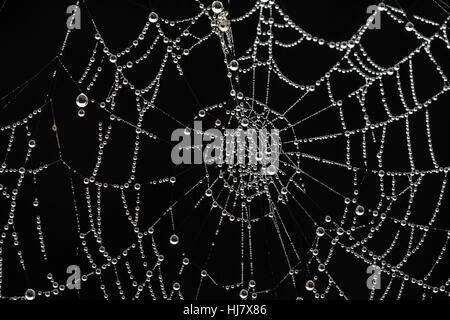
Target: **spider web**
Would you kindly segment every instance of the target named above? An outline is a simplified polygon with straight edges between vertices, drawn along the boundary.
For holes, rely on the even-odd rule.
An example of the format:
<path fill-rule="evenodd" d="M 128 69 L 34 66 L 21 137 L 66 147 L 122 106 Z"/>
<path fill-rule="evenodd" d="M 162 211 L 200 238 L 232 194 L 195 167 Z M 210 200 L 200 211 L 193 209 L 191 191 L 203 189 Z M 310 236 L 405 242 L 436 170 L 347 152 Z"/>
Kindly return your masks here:
<path fill-rule="evenodd" d="M 85 2 L 79 3 L 85 21 L 89 21 L 92 45 L 83 47 L 89 57 L 83 69 L 74 71 L 71 39 L 77 31 L 68 31 L 58 54 L 41 71 L 1 99 L 1 112 L 10 111 L 23 95 L 35 105 L 25 92 L 45 70 L 50 89 L 35 109 L 17 119 L 22 110 L 15 108 L 11 120 L 0 128 L 4 158 L 0 169 L 1 185 L 0 294 L 3 299 L 51 298 L 68 294 L 65 269 L 69 263 L 57 259 L 62 250 L 75 251 L 82 273 L 80 296 L 91 291 L 107 299 L 205 299 L 211 297 L 247 299 L 267 298 L 316 299 L 360 297 L 360 290 L 370 299 L 430 298 L 450 295 L 448 241 L 450 237 L 449 220 L 446 211 L 448 163 L 445 158 L 448 142 L 439 137 L 443 121 L 435 109 L 444 108 L 450 87 L 444 61 L 450 47 L 448 5 L 435 1 L 447 15 L 440 22 L 408 14 L 402 9 L 380 3 L 378 10 L 345 41 L 330 41 L 311 34 L 296 24 L 275 0 L 257 1 L 240 17 L 224 4 L 213 11 L 212 5 L 192 0 L 193 17 L 173 20 L 151 12 L 138 37 L 122 50 L 112 50 Z M 235 129 L 243 126 L 257 129 L 280 130 L 279 171 L 274 175 L 262 174 L 257 166 L 207 164 L 183 166 L 166 175 L 171 149 L 176 145 L 170 138 L 173 129 L 185 127 L 186 135 L 195 136 L 194 121 L 201 120 L 204 128 Z M 372 59 L 370 25 L 381 13 L 383 28 L 398 29 L 409 37 L 406 54 L 384 67 Z M 211 94 L 223 98 L 205 106 L 202 89 L 194 87 L 188 59 L 210 43 L 216 47 L 212 59 L 223 64 Z M 320 76 L 300 82 L 289 65 L 303 62 L 284 58 L 285 51 L 324 49 L 332 56 L 330 64 L 322 63 Z M 56 177 L 62 182 L 55 187 L 68 191 L 72 218 L 49 216 L 44 208 L 61 206 L 52 197 L 50 185 Z M 185 90 L 196 107 L 176 111 L 170 98 Z M 67 131 L 90 118 L 96 125 L 68 144 Z M 383 286 L 366 288 L 366 268 L 373 265 L 378 268 Z M 72 107 L 61 112 L 57 84 L 65 81 Z M 9 268 L 15 268 L 28 279 L 23 285 L 8 283 Z M 128 158 L 119 164 L 127 170 L 126 179 L 116 173 L 114 163 L 121 157 L 108 151 L 111 147 Z M 76 233 L 76 243 L 59 244 L 57 233 Z M 68 154 L 79 154 L 86 167 L 78 167 Z M 96 153 L 82 152 L 94 145 Z M 243 50 L 241 37 L 245 37 L 248 44 Z M 71 229 L 62 232 L 58 222 Z M 143 68 L 147 76 L 136 77 Z M 44 135 L 35 129 L 46 127 Z M 418 79 L 417 70 L 426 74 Z"/>

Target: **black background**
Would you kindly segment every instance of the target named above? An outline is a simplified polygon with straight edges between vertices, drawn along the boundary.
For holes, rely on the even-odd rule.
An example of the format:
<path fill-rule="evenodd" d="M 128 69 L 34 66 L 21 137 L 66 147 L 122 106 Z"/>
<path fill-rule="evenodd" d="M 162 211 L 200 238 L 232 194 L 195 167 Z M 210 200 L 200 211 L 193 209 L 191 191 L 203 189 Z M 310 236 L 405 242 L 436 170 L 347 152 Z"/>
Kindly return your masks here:
<path fill-rule="evenodd" d="M 72 264 L 80 265 L 84 274 L 92 271 L 80 247 L 69 177 L 73 179 L 82 233 L 89 229 L 82 176 L 88 178 L 95 164 L 98 145 L 98 122 L 102 121 L 105 129 L 109 121 L 108 116 L 93 104 L 88 105 L 85 118 L 78 118 L 75 102 L 79 90 L 55 58 L 66 35 L 66 9 L 73 1 L 7 1 L 0 14 L 1 63 L 0 96 L 4 97 L 21 84 L 40 72 L 19 95 L 6 96 L 0 103 L 0 126 L 22 119 L 32 110 L 46 103 L 47 92 L 51 98 L 53 108 L 45 107 L 38 121 L 30 121 L 30 129 L 37 145 L 27 166 L 33 168 L 59 159 L 55 135 L 51 128 L 55 116 L 63 159 L 77 174 L 58 162 L 38 175 L 37 189 L 29 176 L 24 180 L 16 211 L 16 227 L 27 270 L 23 272 L 10 236 L 5 240 L 2 296 L 21 296 L 26 289 L 51 290 L 46 274 L 51 272 L 59 283 L 65 283 L 66 267 Z M 181 282 L 185 298 L 194 299 L 219 216 L 206 202 L 193 209 L 202 192 L 186 197 L 182 196 L 204 173 L 204 167 L 175 167 L 170 160 L 170 134 L 180 124 L 155 111 L 144 120 L 145 129 L 161 137 L 155 141 L 142 137 L 136 180 L 143 182 L 176 175 L 178 183 L 144 187 L 141 191 L 141 216 L 139 225 L 144 230 L 156 220 L 172 201 L 180 199 L 181 204 L 175 213 L 180 245 L 171 247 L 168 240 L 171 233 L 170 220 L 166 219 L 157 229 L 155 237 L 159 249 L 165 256 L 163 276 L 168 288 L 176 281 Z M 61 60 L 75 79 L 79 79 L 90 57 L 94 43 L 93 19 L 112 52 L 119 51 L 137 37 L 149 13 L 154 9 L 162 18 L 179 19 L 192 16 L 199 8 L 191 1 L 154 1 L 87 1 L 88 10 L 82 5 L 82 28 L 72 32 Z M 183 123 L 190 123 L 200 109 L 228 99 L 230 90 L 219 42 L 214 36 L 181 61 L 185 76 L 179 77 L 170 61 L 162 79 L 157 105 Z M 366 8 L 372 1 L 303 1 L 281 0 L 278 5 L 299 25 L 310 33 L 332 41 L 347 40 L 367 19 Z M 287 271 L 273 226 L 264 225 L 254 230 L 255 250 L 255 274 L 263 288 L 275 288 L 269 293 L 259 295 L 265 299 L 314 298 L 303 289 L 312 272 L 301 262 L 294 289 L 291 279 L 280 282 Z M 307 44 L 274 52 L 276 61 L 287 76 L 299 83 L 312 83 L 331 67 L 341 54 L 327 48 Z M 368 32 L 362 44 L 380 66 L 391 66 L 418 45 L 417 40 L 401 26 L 382 16 L 382 29 Z M 129 176 L 135 133 L 129 126 L 116 123 L 98 178 L 108 183 L 124 183 Z M 119 254 L 137 237 L 123 214 L 119 191 L 104 190 L 102 196 L 103 240 L 112 257 Z M 223 230 L 207 269 L 214 271 L 214 278 L 222 284 L 240 281 L 240 226 L 229 224 Z M 342 250 L 337 249 L 329 270 L 349 299 L 367 299 L 369 295 L 366 285 L 366 265 Z M 438 163 L 444 166 L 449 163 L 448 93 L 430 108 L 434 149 Z M 343 206 L 331 193 L 308 181 L 309 196 L 295 195 L 317 222 L 322 223 L 326 214 L 339 220 Z M 280 208 L 296 247 L 304 256 L 314 238 L 315 227 L 294 202 Z M 390 125 L 383 164 L 392 170 L 409 170 L 404 124 Z M 415 200 L 411 221 L 420 224 L 427 223 L 435 206 L 443 176 L 426 178 Z M 445 239 L 442 234 L 430 232 L 421 251 L 407 264 L 405 271 L 419 278 L 426 274 L 434 262 Z M 345 170 L 305 161 L 305 170 L 345 195 L 352 193 L 352 174 Z M 415 81 L 419 97 L 428 98 L 442 89 L 438 76 L 425 56 L 421 55 L 415 62 Z M 432 168 L 427 147 L 423 114 L 409 117 L 417 169 Z M 330 112 L 296 129 L 299 137 L 310 137 L 335 132 L 340 129 L 338 117 Z M 447 14 L 432 1 L 398 1 L 406 12 L 442 22 Z M 299 97 L 297 92 L 274 80 L 269 101 L 270 108 L 283 111 Z M 137 84 L 146 85 L 160 65 L 163 46 L 159 45 L 148 62 L 134 68 L 130 76 Z M 308 145 L 304 151 L 335 160 L 345 162 L 345 140 Z M 254 39 L 255 18 L 232 27 L 237 54 L 241 55 Z M 293 111 L 290 119 L 293 123 L 327 104 L 326 91 L 320 91 Z M 239 289 L 224 290 L 205 280 L 198 299 L 238 299 Z M 101 298 L 100 280 L 92 276 L 80 292 L 66 291 L 56 298 Z M 22 166 L 28 139 L 21 130 L 16 136 L 13 150 L 8 157 L 7 166 L 15 168 Z M 372 195 L 378 190 L 378 178 L 366 176 L 360 188 L 362 202 L 373 207 L 379 200 Z M 391 223 L 382 230 L 370 247 L 379 253 L 385 251 L 399 227 Z M 134 123 L 137 115 L 132 94 L 121 97 L 117 111 L 120 117 Z M 113 79 L 112 68 L 106 66 L 90 98 L 103 99 Z M 357 77 L 334 79 L 334 95 L 343 97 L 361 84 Z M 48 258 L 45 262 L 40 254 L 35 223 L 36 213 L 41 216 Z M 232 17 L 239 16 L 253 6 L 253 1 L 232 0 L 226 5 Z M 434 272 L 430 282 L 440 286 L 448 277 L 448 253 Z M 368 94 L 368 110 L 374 121 L 381 121 L 382 110 L 377 93 Z M 435 226 L 445 229 L 449 227 L 448 200 L 446 194 Z M 114 275 L 109 270 L 101 277 L 111 298 L 118 298 Z M 432 51 L 448 75 L 448 50 L 440 43 Z M 127 257 L 139 282 L 146 276 L 136 252 Z M 123 264 L 118 267 L 127 297 L 135 293 Z M 0 226 L 5 224 L 9 210 L 9 200 L 0 197 Z M 419 299 L 423 291 L 407 283 L 403 297 Z M 350 111 L 345 114 L 351 128 L 361 127 L 361 115 Z M 180 280 L 177 275 L 183 252 L 189 256 L 191 263 Z M 17 181 L 17 174 L 0 174 L 0 183 L 8 187 Z M 361 164 L 360 141 L 354 141 L 352 164 Z M 404 215 L 406 201 L 399 201 L 390 214 L 398 218 Z M 241 80 L 243 92 L 251 96 L 251 77 L 245 74 Z M 0 156 L 5 152 L 9 137 L 9 132 L 0 132 Z M 257 74 L 261 79 L 257 94 L 265 93 L 265 73 Z M 395 289 L 387 298 L 395 298 L 401 281 L 397 279 L 392 282 Z M 280 32 L 274 38 L 295 40 L 295 35 Z M 396 97 L 395 84 L 393 80 L 386 96 Z M 369 168 L 376 168 L 376 159 L 373 152 L 369 157 Z M 316 283 L 322 292 L 328 280 L 321 277 Z M 390 260 L 397 262 L 404 250 L 392 253 Z M 151 247 L 147 241 L 147 257 L 154 263 Z M 37 210 L 31 204 L 37 194 L 40 204 Z M 331 291 L 329 298 L 339 298 L 335 289 Z M 208 30 L 205 21 L 196 30 Z M 402 111 L 398 100 L 393 110 Z M 406 231 L 401 241 L 407 243 L 408 235 Z M 158 283 L 155 278 L 151 283 L 158 290 Z M 135 190 L 128 190 L 130 199 Z M 141 298 L 150 298 L 147 291 Z M 388 3 L 398 7 L 396 0 Z M 431 35 L 433 29 L 423 29 Z M 51 81 L 55 69 L 58 75 Z M 266 210 L 261 203 L 261 215 Z M 387 287 L 387 275 L 382 286 Z M 90 248 L 98 248 L 92 241 Z"/>

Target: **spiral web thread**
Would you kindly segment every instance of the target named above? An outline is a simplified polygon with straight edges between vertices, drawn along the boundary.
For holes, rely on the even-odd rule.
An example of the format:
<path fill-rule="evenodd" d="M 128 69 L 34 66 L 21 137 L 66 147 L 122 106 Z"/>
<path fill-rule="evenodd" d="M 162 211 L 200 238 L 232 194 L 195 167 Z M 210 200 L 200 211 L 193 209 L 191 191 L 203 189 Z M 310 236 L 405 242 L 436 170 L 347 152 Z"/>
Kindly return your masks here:
<path fill-rule="evenodd" d="M 138 38 L 120 53 L 111 53 L 93 19 L 89 17 L 96 31 L 92 57 L 80 79 L 75 79 L 62 55 L 73 31 L 68 31 L 60 52 L 54 59 L 58 64 L 50 81 L 54 80 L 60 66 L 85 96 L 78 96 L 78 117 L 89 116 L 89 108 L 99 108 L 109 116 L 110 124 L 99 123 L 99 143 L 97 163 L 91 175 L 85 177 L 63 159 L 55 118 L 53 129 L 60 157 L 53 162 L 34 168 L 26 167 L 36 145 L 48 142 L 29 140 L 23 168 L 8 167 L 8 156 L 14 144 L 16 134 L 21 131 L 31 136 L 30 123 L 36 122 L 46 109 L 54 107 L 51 94 L 47 94 L 42 105 L 20 121 L 3 126 L 0 133 L 9 136 L 0 176 L 10 175 L 17 177 L 17 185 L 11 188 L 1 184 L 1 197 L 9 201 L 8 223 L 2 226 L 0 245 L 0 279 L 9 275 L 2 273 L 4 241 L 13 239 L 23 270 L 27 270 L 26 253 L 21 250 L 21 234 L 15 231 L 15 213 L 16 201 L 26 176 L 31 176 L 35 185 L 48 168 L 56 165 L 66 167 L 72 191 L 77 221 L 86 220 L 91 225 L 87 231 L 76 225 L 84 255 L 91 266 L 91 271 L 83 270 L 82 280 L 100 279 L 100 291 L 106 299 L 116 294 L 123 299 L 139 299 L 144 291 L 154 299 L 201 298 L 202 288 L 206 282 L 224 290 L 235 290 L 241 299 L 255 299 L 273 291 L 282 283 L 291 282 L 295 289 L 299 286 L 306 290 L 299 298 L 325 299 L 332 292 L 346 299 L 353 297 L 341 287 L 327 267 L 333 260 L 336 251 L 340 250 L 369 266 L 378 264 L 383 278 L 388 280 L 388 285 L 379 296 L 374 286 L 370 292 L 370 298 L 384 298 L 392 290 L 399 299 L 407 286 L 417 286 L 423 289 L 423 298 L 438 295 L 449 295 L 450 280 L 433 278 L 433 271 L 440 265 L 448 265 L 447 247 L 450 236 L 450 229 L 435 226 L 442 200 L 447 193 L 447 177 L 449 166 L 438 162 L 433 149 L 429 111 L 450 90 L 448 78 L 434 57 L 430 46 L 435 42 L 443 42 L 450 49 L 448 34 L 449 16 L 439 23 L 417 16 L 410 18 L 403 10 L 383 4 L 379 4 L 379 12 L 400 25 L 416 37 L 420 44 L 394 65 L 388 68 L 375 64 L 360 42 L 377 12 L 346 41 L 332 42 L 315 37 L 295 24 L 274 1 L 257 1 L 245 15 L 235 18 L 224 16 L 222 7 L 213 8 L 195 0 L 194 4 L 199 8 L 196 17 L 171 21 L 152 13 Z M 272 176 L 259 174 L 245 165 L 240 172 L 204 165 L 205 175 L 193 184 L 178 199 L 188 197 L 197 190 L 203 192 L 195 207 L 204 202 L 211 204 L 211 212 L 218 212 L 220 216 L 215 230 L 211 231 L 215 239 L 221 236 L 221 229 L 225 223 L 239 223 L 241 231 L 241 278 L 235 283 L 219 283 L 206 264 L 198 273 L 198 287 L 196 292 L 184 293 L 182 281 L 177 280 L 191 264 L 187 255 L 181 256 L 177 279 L 168 278 L 164 272 L 164 251 L 154 237 L 165 218 L 172 221 L 173 234 L 167 241 L 176 246 L 179 240 L 174 219 L 183 212 L 178 200 L 172 202 L 151 226 L 142 226 L 137 223 L 141 212 L 128 206 L 124 190 L 130 189 L 135 193 L 136 204 L 146 200 L 140 197 L 141 189 L 152 188 L 162 183 L 175 184 L 179 179 L 170 177 L 144 182 L 135 181 L 134 176 L 140 141 L 146 139 L 157 141 L 162 139 L 141 126 L 146 114 L 159 113 L 177 122 L 189 132 L 192 128 L 178 120 L 156 102 L 161 79 L 168 65 L 173 63 L 183 78 L 183 58 L 208 41 L 219 41 L 222 46 L 232 99 L 200 110 L 195 119 L 205 118 L 219 109 L 232 110 L 218 126 L 247 118 L 251 125 L 266 128 L 276 128 L 289 134 L 292 140 L 283 140 L 280 155 L 280 171 Z M 299 84 L 285 76 L 272 53 L 273 46 L 289 49 L 306 43 L 327 47 L 340 53 L 340 57 L 330 70 L 312 84 Z M 252 248 L 252 226 L 268 219 L 274 228 L 285 257 L 285 273 L 279 275 L 279 284 L 269 288 L 259 287 L 253 273 Z M 136 129 L 135 150 L 130 178 L 126 183 L 106 183 L 97 179 L 109 138 L 117 121 Z M 112 257 L 102 243 L 101 196 L 104 188 L 116 190 L 121 197 L 124 211 L 137 237 L 133 243 L 125 244 L 120 255 Z M 294 194 L 294 190 L 307 194 L 307 183 L 317 184 L 323 191 L 337 197 L 344 205 L 340 221 L 327 216 L 324 221 L 310 214 Z M 296 206 L 317 228 L 315 238 L 305 256 L 300 253 L 280 213 L 280 206 L 287 203 Z M 383 166 L 383 153 L 390 126 L 400 122 L 404 123 L 410 167 L 400 171 L 390 171 Z M 416 95 L 414 76 L 414 57 L 424 52 L 442 79 L 442 88 L 433 96 L 421 98 Z M 413 206 L 418 189 L 429 176 L 439 177 L 441 184 L 440 193 L 429 201 L 435 201 L 435 208 L 427 224 L 415 223 Z M 348 170 L 353 176 L 353 195 L 342 192 L 304 170 L 300 164 L 308 160 L 319 166 Z M 147 59 L 155 47 L 163 45 L 167 48 L 158 71 L 145 87 L 137 88 L 126 78 L 135 66 Z M 295 132 L 299 125 L 323 114 L 339 118 L 341 130 L 326 135 L 302 137 Z M 430 234 L 436 234 L 440 240 L 436 245 L 434 258 L 426 275 L 409 274 L 405 265 L 412 256 L 418 255 Z M 235 56 L 232 27 L 255 16 L 259 16 L 254 44 L 240 56 Z M 346 159 L 341 162 L 301 151 L 302 145 L 342 139 L 346 141 Z M 298 91 L 298 98 L 281 113 L 269 108 L 271 83 L 274 77 Z M 304 99 L 323 86 L 327 87 L 329 104 L 297 121 L 289 122 L 289 116 Z M 414 155 L 410 133 L 410 116 L 423 113 L 429 150 L 428 155 Z M 136 107 L 140 116 L 136 122 L 125 121 L 115 114 L 115 97 L 123 90 L 130 90 L 136 97 Z M 330 79 L 336 73 L 353 74 L 363 79 L 363 85 L 343 98 L 335 97 Z M 370 208 L 358 199 L 358 187 L 362 174 L 375 176 L 378 180 L 379 203 Z M 63 279 L 59 283 L 49 274 L 49 288 L 29 288 L 24 296 L 9 296 L 0 289 L 2 299 L 32 299 L 36 296 L 48 298 L 67 290 Z M 115 80 L 108 97 L 97 99 L 89 95 L 103 69 L 102 64 L 115 67 Z M 372 123 L 365 107 L 365 95 L 370 88 L 376 88 L 385 110 L 385 120 Z M 397 77 L 398 94 L 404 107 L 403 113 L 395 114 L 384 97 L 383 79 Z M 343 107 L 351 99 L 359 104 L 366 125 L 356 129 L 347 128 Z M 394 224 L 399 230 L 386 249 L 375 247 L 378 232 L 387 224 Z M 140 46 L 152 27 L 158 31 L 145 54 L 133 61 L 126 57 Z M 389 261 L 389 253 L 396 248 L 398 237 L 409 234 L 409 242 L 401 261 Z M 267 71 L 266 101 L 257 101 L 254 88 L 259 85 L 256 71 L 262 69 Z M 290 44 L 274 39 L 274 29 L 289 29 L 298 33 L 298 40 Z M 400 82 L 400 67 L 409 69 L 409 89 L 415 105 L 408 105 L 403 97 L 406 93 Z M 378 169 L 367 166 L 366 138 L 378 145 L 377 157 Z M 34 76 L 1 99 L 1 110 L 6 109 L 32 80 Z M 249 98 L 239 91 L 240 76 L 251 74 L 254 90 Z M 394 204 L 402 198 L 410 198 L 404 217 L 399 219 L 390 214 Z M 248 204 L 262 196 L 266 204 L 264 216 L 253 217 Z M 189 29 L 206 17 L 211 23 L 211 30 L 205 35 L 192 34 Z M 122 286 L 128 281 L 120 278 L 117 269 L 120 264 L 127 269 L 134 295 L 126 296 Z M 37 215 L 36 224 L 43 260 L 48 259 L 41 217 Z M 416 170 L 414 157 L 431 157 L 432 167 L 426 170 Z M 144 276 L 136 274 L 128 257 L 134 254 L 147 271 Z M 116 276 L 114 293 L 101 276 L 109 269 L 114 269 Z M 81 176 L 84 181 L 84 195 L 77 194 L 72 174 Z M 421 23 L 435 28 L 435 33 L 428 38 L 419 32 Z M 352 152 L 363 152 L 364 166 L 352 164 Z M 165 35 L 165 27 L 178 28 L 180 36 L 172 39 Z M 307 283 L 298 283 L 297 274 L 307 272 Z M 352 137 L 361 137 L 361 146 L 350 145 Z M 267 50 L 266 61 L 259 60 L 257 53 Z M 150 255 L 146 251 L 144 240 L 151 241 Z M 371 216 L 367 223 L 359 223 L 360 216 Z M 104 259 L 94 259 L 91 252 L 100 252 Z M 332 243 L 325 251 L 318 246 L 324 242 Z M 394 187 L 406 182 L 407 186 L 399 191 Z M 79 201 L 85 202 L 87 211 L 80 209 Z M 94 240 L 95 246 L 88 246 L 87 238 Z M 208 255 L 215 251 L 213 239 Z M 446 12 L 446 3 L 436 2 Z M 84 108 L 83 99 L 89 99 L 88 108 Z M 39 200 L 37 196 L 33 204 L 38 210 Z M 184 46 L 184 39 L 189 39 L 192 44 Z M 361 232 L 357 238 L 353 237 L 353 231 Z M 259 40 L 266 35 L 267 41 Z"/>

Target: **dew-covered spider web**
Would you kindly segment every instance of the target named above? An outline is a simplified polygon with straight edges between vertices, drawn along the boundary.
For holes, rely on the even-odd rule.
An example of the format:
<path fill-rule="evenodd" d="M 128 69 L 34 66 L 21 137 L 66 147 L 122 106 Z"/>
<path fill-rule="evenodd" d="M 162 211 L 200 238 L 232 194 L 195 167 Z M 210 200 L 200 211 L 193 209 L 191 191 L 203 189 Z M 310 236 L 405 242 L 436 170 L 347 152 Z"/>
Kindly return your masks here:
<path fill-rule="evenodd" d="M 0 99 L 0 298 L 5 299 L 50 299 L 72 295 L 110 299 L 148 299 L 163 300 L 224 298 L 249 300 L 264 299 L 430 299 L 450 296 L 448 241 L 450 237 L 449 196 L 447 181 L 450 159 L 448 150 L 449 62 L 449 5 L 443 0 L 429 1 L 439 14 L 423 17 L 405 12 L 398 3 L 380 3 L 373 12 L 359 11 L 359 24 L 346 39 L 334 40 L 314 34 L 300 21 L 290 16 L 289 5 L 279 0 L 253 0 L 240 7 L 229 2 L 190 0 L 182 4 L 183 16 L 171 17 L 156 9 L 140 8 L 141 15 L 133 18 L 142 28 L 123 48 L 109 43 L 124 37 L 119 31 L 109 32 L 89 1 L 77 3 L 82 14 L 82 30 L 68 29 L 55 57 L 37 73 Z M 181 127 L 187 137 L 202 133 L 194 129 L 194 121 L 201 121 L 204 130 L 214 128 L 221 130 L 243 128 L 280 131 L 279 170 L 266 174 L 256 164 L 172 164 L 171 153 L 178 143 L 170 138 L 174 130 Z M 70 265 L 80 266 L 81 280 L 79 289 L 68 289 L 66 268 Z M 7 88 L 7 74 L 2 74 L 2 89 Z M 9 2 L 5 4 L 0 14 L 7 15 Z M 196 146 L 177 151 L 196 152 Z M 372 28 L 381 15 L 380 29 Z"/>

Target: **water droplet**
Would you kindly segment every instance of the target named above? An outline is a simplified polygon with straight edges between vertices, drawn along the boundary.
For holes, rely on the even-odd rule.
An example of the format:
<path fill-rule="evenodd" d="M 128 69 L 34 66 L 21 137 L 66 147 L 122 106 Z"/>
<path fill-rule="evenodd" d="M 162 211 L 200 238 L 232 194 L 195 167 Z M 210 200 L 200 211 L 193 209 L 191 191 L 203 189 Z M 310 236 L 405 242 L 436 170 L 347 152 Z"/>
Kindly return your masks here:
<path fill-rule="evenodd" d="M 179 238 L 176 234 L 172 234 L 174 235 L 171 235 L 170 240 L 170 244 L 175 245 L 177 245 L 179 242 Z"/>
<path fill-rule="evenodd" d="M 156 23 L 157 22 L 159 17 L 158 16 L 155 12 L 151 12 L 149 15 L 149 22 L 154 23 Z"/>
<path fill-rule="evenodd" d="M 27 289 L 25 293 L 25 299 L 28 300 L 34 300 L 36 295 L 35 291 L 32 289 Z"/>
<path fill-rule="evenodd" d="M 325 233 L 325 229 L 322 227 L 318 227 L 316 230 L 316 235 L 320 237 L 322 237 Z"/>
<path fill-rule="evenodd" d="M 224 9 L 222 2 L 218 1 L 214 1 L 212 4 L 212 11 L 217 14 L 223 11 L 223 7 Z"/>
<path fill-rule="evenodd" d="M 358 205 L 355 209 L 355 213 L 359 216 L 363 215 L 365 211 L 364 207 L 360 205 Z"/>
<path fill-rule="evenodd" d="M 109 59 L 111 63 L 113 63 L 117 62 L 117 56 L 115 55 L 111 55 Z"/>
<path fill-rule="evenodd" d="M 242 289 L 240 292 L 240 294 L 239 294 L 242 299 L 246 299 L 248 296 L 248 291 L 246 289 Z"/>
<path fill-rule="evenodd" d="M 37 145 L 36 144 L 35 140 L 30 140 L 28 144 L 28 146 L 31 148 L 33 148 Z"/>
<path fill-rule="evenodd" d="M 405 29 L 409 32 L 414 30 L 414 24 L 411 22 L 407 22 L 405 25 Z"/>
<path fill-rule="evenodd" d="M 80 117 L 84 117 L 85 115 L 85 110 L 81 109 L 79 109 L 78 112 L 78 116 Z"/>
<path fill-rule="evenodd" d="M 315 285 L 313 281 L 312 280 L 308 280 L 305 285 L 306 290 L 311 291 L 315 288 Z"/>
<path fill-rule="evenodd" d="M 78 95 L 76 99 L 76 103 L 78 107 L 83 108 L 87 106 L 88 102 L 88 97 L 84 94 L 82 93 Z"/>
<path fill-rule="evenodd" d="M 237 71 L 239 68 L 239 64 L 237 60 L 233 60 L 231 61 L 230 61 L 229 65 L 229 69 L 232 71 Z"/>
<path fill-rule="evenodd" d="M 267 169 L 267 174 L 270 175 L 275 175 L 277 171 L 277 168 L 273 165 L 271 163 Z"/>

